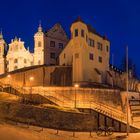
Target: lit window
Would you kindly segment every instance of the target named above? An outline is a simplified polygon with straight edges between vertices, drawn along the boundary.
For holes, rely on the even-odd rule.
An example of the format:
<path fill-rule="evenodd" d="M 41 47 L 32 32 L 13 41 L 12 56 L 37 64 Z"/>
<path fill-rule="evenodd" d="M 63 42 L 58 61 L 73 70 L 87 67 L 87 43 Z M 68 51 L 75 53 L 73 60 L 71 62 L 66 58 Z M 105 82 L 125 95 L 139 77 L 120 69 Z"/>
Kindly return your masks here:
<path fill-rule="evenodd" d="M 50 41 L 50 47 L 55 47 L 55 41 Z"/>
<path fill-rule="evenodd" d="M 78 35 L 78 29 L 75 29 L 75 37 L 79 36 Z"/>
<path fill-rule="evenodd" d="M 50 58 L 55 59 L 55 53 L 50 53 Z"/>
<path fill-rule="evenodd" d="M 103 57 L 99 56 L 99 62 L 102 63 L 102 58 Z"/>
<path fill-rule="evenodd" d="M 94 59 L 93 53 L 89 53 L 89 59 L 92 60 Z"/>
<path fill-rule="evenodd" d="M 81 37 L 84 37 L 84 30 L 82 28 L 81 33 Z"/>

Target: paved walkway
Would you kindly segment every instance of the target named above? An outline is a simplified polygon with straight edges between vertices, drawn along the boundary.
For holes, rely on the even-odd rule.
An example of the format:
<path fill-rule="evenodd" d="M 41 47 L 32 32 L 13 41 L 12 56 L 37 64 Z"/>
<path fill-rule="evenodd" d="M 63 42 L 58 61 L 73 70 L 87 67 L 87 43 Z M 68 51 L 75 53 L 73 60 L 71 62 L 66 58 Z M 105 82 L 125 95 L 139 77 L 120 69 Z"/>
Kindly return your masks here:
<path fill-rule="evenodd" d="M 139 140 L 140 138 L 140 133 L 131 133 L 127 138 L 125 133 L 115 133 L 111 136 L 97 136 L 96 133 L 91 133 L 91 136 L 89 132 L 77 132 L 73 134 L 73 132 L 59 131 L 51 129 L 46 129 L 46 128 L 42 130 L 41 128 L 37 127 L 30 126 L 29 128 L 24 128 L 24 126 L 21 126 L 11 125 L 3 123 L 4 124 L 0 124 L 0 140 Z"/>

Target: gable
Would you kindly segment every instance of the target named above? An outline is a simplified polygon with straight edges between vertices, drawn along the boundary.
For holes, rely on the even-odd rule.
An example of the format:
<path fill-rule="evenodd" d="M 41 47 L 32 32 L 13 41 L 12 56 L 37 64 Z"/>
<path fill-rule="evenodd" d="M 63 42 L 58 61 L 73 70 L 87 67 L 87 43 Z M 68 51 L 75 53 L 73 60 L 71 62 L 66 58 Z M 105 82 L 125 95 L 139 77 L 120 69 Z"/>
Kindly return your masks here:
<path fill-rule="evenodd" d="M 59 39 L 68 41 L 68 38 L 64 30 L 61 25 L 57 23 L 57 24 L 54 25 L 46 34 L 46 36 Z"/>

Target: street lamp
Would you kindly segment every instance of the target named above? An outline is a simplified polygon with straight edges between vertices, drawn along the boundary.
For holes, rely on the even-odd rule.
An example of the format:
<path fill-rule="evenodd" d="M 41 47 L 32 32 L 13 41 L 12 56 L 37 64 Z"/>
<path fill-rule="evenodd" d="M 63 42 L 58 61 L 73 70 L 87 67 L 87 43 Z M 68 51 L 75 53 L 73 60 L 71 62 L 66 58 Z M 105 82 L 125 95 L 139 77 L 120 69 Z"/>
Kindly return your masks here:
<path fill-rule="evenodd" d="M 35 78 L 31 76 L 29 79 L 30 83 L 31 91 L 32 94 L 32 82 L 34 79 Z"/>
<path fill-rule="evenodd" d="M 79 84 L 76 84 L 74 85 L 75 89 L 75 104 L 74 105 L 76 109 L 76 105 L 77 97 L 76 90 L 79 86 Z"/>
<path fill-rule="evenodd" d="M 129 135 L 129 126 L 130 128 L 129 123 L 129 94 L 128 93 L 129 89 L 128 84 L 129 84 L 129 80 L 128 71 L 129 73 L 128 66 L 128 47 L 126 47 L 126 93 L 127 91 L 126 100 L 126 107 L 127 119 L 127 123 L 126 132 L 128 137 Z"/>

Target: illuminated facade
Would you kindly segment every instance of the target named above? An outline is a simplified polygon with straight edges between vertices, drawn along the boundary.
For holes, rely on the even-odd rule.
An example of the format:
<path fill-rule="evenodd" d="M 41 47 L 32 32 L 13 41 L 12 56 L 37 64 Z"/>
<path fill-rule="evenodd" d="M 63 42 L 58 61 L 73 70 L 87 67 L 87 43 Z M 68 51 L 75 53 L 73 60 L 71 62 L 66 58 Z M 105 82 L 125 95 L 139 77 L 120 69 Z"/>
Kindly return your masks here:
<path fill-rule="evenodd" d="M 104 36 L 102 36 L 98 33 L 96 31 L 92 26 L 85 24 L 79 17 L 71 26 L 71 39 L 68 44 L 65 48 L 60 55 L 60 65 L 71 65 L 73 70 L 73 83 L 79 83 L 83 84 L 87 82 L 103 83 L 107 82 L 105 78 L 109 75 L 109 78 L 111 78 L 109 74 L 109 66 L 110 48 L 110 43 L 106 37 Z"/>
<path fill-rule="evenodd" d="M 3 38 L 2 31 L 0 34 L 0 74 L 6 73 L 5 72 L 5 59 L 4 54 L 5 56 L 5 50 L 6 44 Z"/>
<path fill-rule="evenodd" d="M 26 49 L 24 45 L 24 42 L 20 40 L 22 39 L 18 38 L 20 39 L 16 38 L 14 40 L 13 39 L 9 45 L 9 47 L 6 57 L 7 67 L 7 71 L 10 71 L 8 72 L 12 71 L 23 68 L 23 67 L 27 67 L 33 65 L 33 54 L 30 53 L 29 50 Z"/>
<path fill-rule="evenodd" d="M 34 68 L 39 65 L 43 65 L 48 68 L 44 68 L 43 75 L 46 71 L 45 77 L 47 74 L 47 86 L 69 86 L 77 84 L 81 86 L 87 86 L 91 85 L 92 86 L 115 87 L 125 89 L 126 85 L 126 78 L 125 73 L 121 72 L 121 71 L 114 67 L 109 65 L 110 53 L 110 42 L 106 36 L 101 35 L 90 25 L 85 24 L 79 17 L 72 23 L 70 30 L 71 32 L 71 39 L 69 40 L 66 34 L 61 25 L 57 23 L 50 29 L 46 32 L 43 32 L 40 24 L 37 31 L 34 36 L 34 53 L 30 53 L 29 49 L 25 49 L 24 42 L 16 38 L 9 43 L 9 48 L 7 54 L 4 52 L 6 44 L 3 38 L 2 33 L 0 35 L 0 75 L 4 74 L 5 72 L 9 72 L 26 67 L 35 66 Z M 130 83 L 130 90 L 136 90 L 139 81 L 131 76 L 129 79 Z M 43 83 L 39 82 L 41 86 Z M 34 84 L 38 86 L 39 84 Z M 50 65 L 54 65 L 53 67 Z"/>
<path fill-rule="evenodd" d="M 15 39 L 12 39 L 11 44 L 10 42 L 8 50 L 6 55 L 5 51 L 5 41 L 4 41 L 2 33 L 0 35 L 0 75 L 5 73 L 6 71 L 9 72 L 26 67 L 29 67 L 35 65 L 55 65 L 58 63 L 57 59 L 60 53 L 68 42 L 68 39 L 65 32 L 61 26 L 61 25 L 57 23 L 47 32 L 43 32 L 42 30 L 41 23 L 38 28 L 38 32 L 34 34 L 34 53 L 30 53 L 29 49 L 26 49 L 24 45 L 24 42 L 19 38 L 15 37 Z"/>

